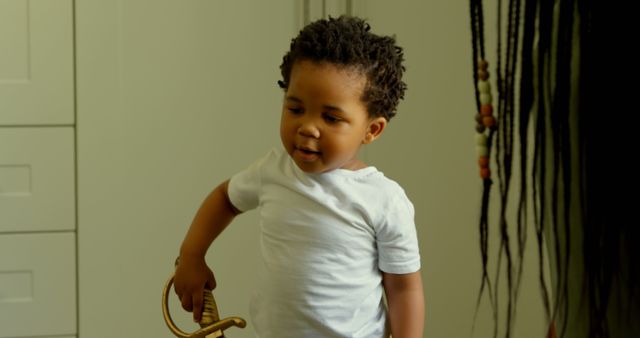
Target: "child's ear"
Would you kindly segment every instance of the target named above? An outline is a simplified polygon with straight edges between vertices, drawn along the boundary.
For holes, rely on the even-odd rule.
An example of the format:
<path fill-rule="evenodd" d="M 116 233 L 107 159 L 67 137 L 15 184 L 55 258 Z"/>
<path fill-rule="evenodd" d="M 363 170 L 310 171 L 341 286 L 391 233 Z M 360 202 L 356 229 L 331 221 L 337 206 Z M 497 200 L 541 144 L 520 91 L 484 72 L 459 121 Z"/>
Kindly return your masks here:
<path fill-rule="evenodd" d="M 372 142 L 380 136 L 384 130 L 387 124 L 387 120 L 383 117 L 376 117 L 370 121 L 368 127 L 367 132 L 362 142 L 364 144 L 368 144 Z"/>

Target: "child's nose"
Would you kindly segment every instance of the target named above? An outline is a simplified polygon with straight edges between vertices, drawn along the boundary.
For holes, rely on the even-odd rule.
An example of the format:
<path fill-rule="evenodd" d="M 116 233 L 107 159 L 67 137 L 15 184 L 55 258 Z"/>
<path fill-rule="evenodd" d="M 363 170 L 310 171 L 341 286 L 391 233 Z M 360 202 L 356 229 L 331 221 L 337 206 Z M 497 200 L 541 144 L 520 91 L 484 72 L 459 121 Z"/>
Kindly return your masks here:
<path fill-rule="evenodd" d="M 298 133 L 303 136 L 315 138 L 319 138 L 320 136 L 320 132 L 316 124 L 313 120 L 314 119 L 308 119 L 304 121 L 303 122 L 298 129 Z"/>

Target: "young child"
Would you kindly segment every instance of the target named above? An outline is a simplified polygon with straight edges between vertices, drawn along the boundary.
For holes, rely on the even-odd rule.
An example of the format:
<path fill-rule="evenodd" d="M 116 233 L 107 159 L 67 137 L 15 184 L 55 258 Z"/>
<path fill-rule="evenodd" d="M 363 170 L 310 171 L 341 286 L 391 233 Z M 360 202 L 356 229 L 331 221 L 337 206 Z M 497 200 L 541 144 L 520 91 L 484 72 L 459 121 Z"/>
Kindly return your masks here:
<path fill-rule="evenodd" d="M 182 245 L 175 280 L 175 289 L 185 309 L 194 313 L 194 320 L 199 321 L 201 315 L 203 287 L 215 288 L 215 278 L 205 262 L 205 253 L 212 242 L 238 214 L 259 207 L 260 213 L 262 265 L 257 290 L 251 305 L 251 321 L 259 337 L 387 337 L 391 332 L 394 338 L 423 337 L 424 302 L 413 207 L 401 187 L 377 170 L 358 159 L 359 148 L 379 138 L 392 117 L 406 87 L 401 78 L 404 70 L 402 49 L 396 46 L 394 38 L 375 35 L 369 32 L 370 26 L 359 18 L 341 17 L 317 21 L 305 27 L 292 42 L 281 66 L 283 80 L 278 82 L 285 92 L 280 129 L 282 145 L 216 188 L 205 200 L 197 213 Z M 385 307 L 383 291 L 388 301 Z"/>

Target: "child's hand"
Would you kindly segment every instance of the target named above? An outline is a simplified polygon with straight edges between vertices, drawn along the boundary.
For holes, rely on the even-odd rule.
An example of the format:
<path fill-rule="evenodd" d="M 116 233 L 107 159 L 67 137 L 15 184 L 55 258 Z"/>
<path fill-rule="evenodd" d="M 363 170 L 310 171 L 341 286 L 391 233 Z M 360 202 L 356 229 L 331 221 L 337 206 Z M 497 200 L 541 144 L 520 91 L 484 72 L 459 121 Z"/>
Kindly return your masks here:
<path fill-rule="evenodd" d="M 204 257 L 181 256 L 175 273 L 174 284 L 176 293 L 181 301 L 182 306 L 186 311 L 193 312 L 193 317 L 195 322 L 200 322 L 202 314 L 203 304 L 203 293 L 205 287 L 212 290 L 216 287 L 216 282 L 213 274 L 205 262 Z"/>

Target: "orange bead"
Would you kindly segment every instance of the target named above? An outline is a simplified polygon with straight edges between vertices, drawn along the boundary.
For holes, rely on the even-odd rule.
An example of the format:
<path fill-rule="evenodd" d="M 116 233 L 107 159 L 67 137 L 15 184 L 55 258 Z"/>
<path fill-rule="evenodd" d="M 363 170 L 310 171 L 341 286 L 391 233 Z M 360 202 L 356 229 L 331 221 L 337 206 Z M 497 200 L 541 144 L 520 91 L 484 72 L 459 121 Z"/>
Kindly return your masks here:
<path fill-rule="evenodd" d="M 488 168 L 489 162 L 489 157 L 487 156 L 480 156 L 478 162 L 481 168 Z"/>
<path fill-rule="evenodd" d="M 492 112 L 493 112 L 493 108 L 491 104 L 483 104 L 482 106 L 481 104 L 480 111 L 481 115 L 486 116 L 491 116 Z"/>
<path fill-rule="evenodd" d="M 480 80 L 484 80 L 486 81 L 489 77 L 489 73 L 485 70 L 478 70 L 478 76 Z"/>
<path fill-rule="evenodd" d="M 479 69 L 484 70 L 486 70 L 488 67 L 488 62 L 485 60 L 480 60 L 479 59 L 478 64 Z"/>
<path fill-rule="evenodd" d="M 484 116 L 483 119 L 483 124 L 487 127 L 492 127 L 496 125 L 496 121 L 494 117 L 492 116 Z"/>
<path fill-rule="evenodd" d="M 490 175 L 490 170 L 487 168 L 481 168 L 480 170 L 480 174 L 481 178 L 486 179 L 490 178 L 491 174 Z"/>

